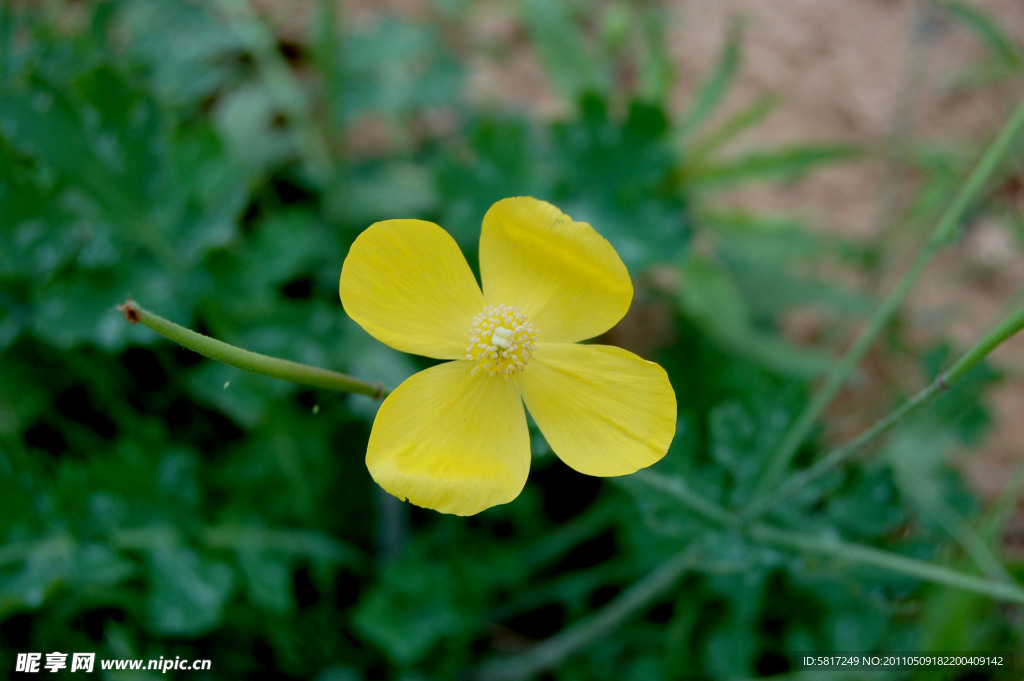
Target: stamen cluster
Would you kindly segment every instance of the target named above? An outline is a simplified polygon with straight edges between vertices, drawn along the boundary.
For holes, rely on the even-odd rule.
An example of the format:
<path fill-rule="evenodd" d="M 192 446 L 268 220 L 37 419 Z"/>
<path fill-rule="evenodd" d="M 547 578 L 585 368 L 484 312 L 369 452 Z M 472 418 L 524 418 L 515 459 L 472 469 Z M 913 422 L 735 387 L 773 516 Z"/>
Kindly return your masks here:
<path fill-rule="evenodd" d="M 478 362 L 471 372 L 475 375 L 481 371 L 491 376 L 503 375 L 506 379 L 521 372 L 532 356 L 536 346 L 536 331 L 532 323 L 513 305 L 489 305 L 480 313 L 475 316 L 470 334 L 466 358 Z"/>

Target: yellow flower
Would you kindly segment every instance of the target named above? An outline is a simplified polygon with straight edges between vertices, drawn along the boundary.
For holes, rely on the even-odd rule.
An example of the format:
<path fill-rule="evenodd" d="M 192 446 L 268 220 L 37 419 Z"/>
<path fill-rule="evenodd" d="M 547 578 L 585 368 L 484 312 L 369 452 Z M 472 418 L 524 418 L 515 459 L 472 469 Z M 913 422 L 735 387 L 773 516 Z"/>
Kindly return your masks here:
<path fill-rule="evenodd" d="M 575 222 L 552 205 L 527 196 L 498 201 L 484 216 L 479 250 L 482 291 L 453 238 L 435 223 L 409 219 L 375 222 L 355 240 L 342 268 L 339 290 L 344 310 L 373 337 L 398 350 L 449 361 L 417 373 L 398 386 L 381 405 L 369 439 L 366 462 L 373 479 L 391 495 L 446 513 L 470 515 L 517 498 L 526 483 L 531 457 L 524 403 L 556 455 L 573 469 L 594 476 L 622 476 L 655 463 L 665 455 L 675 432 L 676 398 L 664 369 L 618 347 L 576 344 L 608 330 L 624 316 L 634 294 L 629 274 L 611 244 L 586 223 Z"/>

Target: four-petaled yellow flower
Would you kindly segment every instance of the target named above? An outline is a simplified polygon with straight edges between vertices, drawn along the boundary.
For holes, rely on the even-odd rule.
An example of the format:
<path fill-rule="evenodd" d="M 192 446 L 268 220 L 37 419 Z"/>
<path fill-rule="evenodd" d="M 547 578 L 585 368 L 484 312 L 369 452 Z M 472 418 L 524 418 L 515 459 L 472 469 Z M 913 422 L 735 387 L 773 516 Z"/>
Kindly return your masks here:
<path fill-rule="evenodd" d="M 450 361 L 416 373 L 396 388 L 381 405 L 369 439 L 366 463 L 373 478 L 385 491 L 422 507 L 467 516 L 516 498 L 525 485 L 531 457 L 524 403 L 556 455 L 573 469 L 594 476 L 622 476 L 655 463 L 665 455 L 675 432 L 676 398 L 664 369 L 618 347 L 576 344 L 608 330 L 624 316 L 634 294 L 629 274 L 611 244 L 586 223 L 575 222 L 552 205 L 526 196 L 498 201 L 484 216 L 479 249 L 482 290 L 453 238 L 435 223 L 409 219 L 375 222 L 355 240 L 342 268 L 339 290 L 345 311 L 372 336 L 397 350 Z"/>

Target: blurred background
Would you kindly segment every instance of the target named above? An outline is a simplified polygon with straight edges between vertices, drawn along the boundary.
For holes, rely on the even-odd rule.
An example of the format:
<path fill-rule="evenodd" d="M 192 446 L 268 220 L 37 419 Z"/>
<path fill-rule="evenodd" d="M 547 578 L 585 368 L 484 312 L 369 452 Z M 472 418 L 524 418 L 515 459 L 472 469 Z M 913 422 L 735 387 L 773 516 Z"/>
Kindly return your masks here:
<path fill-rule="evenodd" d="M 11 673 L 17 652 L 96 652 L 98 658 L 211 659 L 211 671 L 178 673 L 191 679 L 564 679 L 807 678 L 792 666 L 796 651 L 1016 650 L 1024 661 L 1022 609 L 873 568 L 766 547 L 724 530 L 633 481 L 584 478 L 561 464 L 535 432 L 532 476 L 519 500 L 466 520 L 403 505 L 375 488 L 362 462 L 376 403 L 254 376 L 205 360 L 123 320 L 114 307 L 129 297 L 162 316 L 239 346 L 396 385 L 426 363 L 383 347 L 345 317 L 337 296 L 338 275 L 351 240 L 376 219 L 432 219 L 453 233 L 474 267 L 481 217 L 501 197 L 532 194 L 593 225 L 618 249 L 636 282 L 634 308 L 602 341 L 626 347 L 666 367 L 679 399 L 679 433 L 657 471 L 730 508 L 743 503 L 787 426 L 905 268 L 986 145 L 1024 93 L 1024 9 L 1018 0 L 833 2 L 498 0 L 289 1 L 9 0 L 0 4 L 0 673 Z M 1020 420 L 1024 342 L 1010 341 L 952 391 L 859 460 L 773 512 L 774 521 L 811 535 L 824 533 L 974 573 L 977 551 L 1006 565 L 1002 577 L 1024 575 Z M 803 467 L 890 412 L 1023 300 L 1024 158 L 1019 141 L 947 248 L 893 320 L 795 459 Z M 98 672 L 102 678 L 156 679 L 158 673 Z M 943 678 L 990 678 L 952 668 Z"/>

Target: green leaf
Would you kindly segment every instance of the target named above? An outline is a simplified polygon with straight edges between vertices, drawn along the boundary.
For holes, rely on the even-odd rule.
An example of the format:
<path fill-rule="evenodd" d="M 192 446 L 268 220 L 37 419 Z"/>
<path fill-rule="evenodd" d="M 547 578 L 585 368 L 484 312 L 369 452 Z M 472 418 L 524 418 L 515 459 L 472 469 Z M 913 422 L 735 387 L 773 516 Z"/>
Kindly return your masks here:
<path fill-rule="evenodd" d="M 688 136 L 701 126 L 719 105 L 732 86 L 741 61 L 742 24 L 734 20 L 730 26 L 723 49 L 713 69 L 700 82 L 686 113 L 679 125 L 679 134 Z"/>
<path fill-rule="evenodd" d="M 230 155 L 229 150 L 210 126 L 185 131 L 174 137 L 165 162 L 169 165 L 168 177 L 151 207 L 154 224 L 173 242 L 176 252 L 184 263 L 195 265 L 213 250 L 227 246 L 239 236 L 237 225 L 249 199 L 249 184 L 252 180 L 252 170 Z"/>
<path fill-rule="evenodd" d="M 84 214 L 86 219 L 112 229 L 122 241 L 144 248 L 170 270 L 180 263 L 179 255 L 164 233 L 159 232 L 145 209 L 152 202 L 166 170 L 164 140 L 157 110 L 110 68 L 98 67 L 80 74 L 77 80 L 69 83 L 54 83 L 39 77 L 32 77 L 0 90 L 0 135 L 7 137 L 11 146 L 34 161 L 42 169 L 55 173 L 71 185 L 62 197 L 68 209 Z"/>
<path fill-rule="evenodd" d="M 669 121 L 663 109 L 655 104 L 632 102 L 624 121 L 611 114 L 608 101 L 596 96 L 586 96 L 581 103 L 581 119 L 557 124 L 553 130 L 553 158 L 560 160 L 558 182 L 552 199 L 574 219 L 588 222 L 611 241 L 626 264 L 633 270 L 658 262 L 671 262 L 688 247 L 690 235 L 689 219 L 684 198 L 672 188 L 675 159 L 668 143 Z"/>
<path fill-rule="evenodd" d="M 335 123 L 351 122 L 361 116 L 372 114 L 398 119 L 430 107 L 451 105 L 460 101 L 464 70 L 449 53 L 437 32 L 418 24 L 387 16 L 370 28 L 351 32 L 344 36 L 338 57 L 341 68 L 341 84 L 332 107 L 344 119 Z"/>
<path fill-rule="evenodd" d="M 464 613 L 468 604 L 449 564 L 437 563 L 430 565 L 414 560 L 405 560 L 391 566 L 383 572 L 381 582 L 374 587 L 359 604 L 353 622 L 356 629 L 362 636 L 384 651 L 391 660 L 402 665 L 409 665 L 423 658 L 434 646 L 464 630 L 471 622 Z"/>
<path fill-rule="evenodd" d="M 681 283 L 677 299 L 681 311 L 717 341 L 739 354 L 781 374 L 805 377 L 819 375 L 828 369 L 832 361 L 831 357 L 814 349 L 796 346 L 756 327 L 750 306 L 745 295 L 728 269 L 710 260 L 690 256 L 680 269 Z"/>
<path fill-rule="evenodd" d="M 497 118 L 482 116 L 470 121 L 464 133 L 466 146 L 459 145 L 448 152 L 439 164 L 436 177 L 442 210 L 441 224 L 450 232 L 465 250 L 475 251 L 479 238 L 481 220 L 487 209 L 498 200 L 511 196 L 524 195 L 542 198 L 550 195 L 552 187 L 559 181 L 558 168 L 543 152 L 546 141 L 525 118 Z"/>
<path fill-rule="evenodd" d="M 727 270 L 710 260 L 692 256 L 680 267 L 681 281 L 678 300 L 682 311 L 715 335 L 726 337 L 736 337 L 746 332 L 752 321 L 751 313 L 740 290 Z"/>
<path fill-rule="evenodd" d="M 230 88 L 240 76 L 244 43 L 236 31 L 227 30 L 206 5 L 196 4 L 170 4 L 157 0 L 138 0 L 119 4 L 119 20 L 129 39 L 126 46 L 129 53 L 147 67 L 154 93 L 163 101 L 176 106 L 198 105 L 204 100 Z"/>
<path fill-rule="evenodd" d="M 109 547 L 96 544 L 77 545 L 69 536 L 57 534 L 47 538 L 28 541 L 5 547 L 7 555 L 0 558 L 0 619 L 21 611 L 38 609 L 53 598 L 60 598 L 67 603 L 79 599 L 94 600 L 137 573 L 135 567 Z M 11 563 L 13 567 L 4 568 L 4 563 Z"/>
<path fill-rule="evenodd" d="M 666 18 L 662 12 L 657 11 L 647 12 L 643 18 L 642 36 L 640 41 L 639 74 L 639 84 L 636 95 L 643 101 L 656 102 L 666 106 L 671 92 L 674 79 L 674 61 L 667 45 L 667 35 L 663 29 Z"/>
<path fill-rule="evenodd" d="M 76 106 L 83 131 L 92 141 L 91 147 L 98 161 L 107 167 L 120 184 L 119 189 L 133 201 L 143 205 L 147 199 L 155 194 L 155 186 L 164 179 L 165 135 L 159 110 L 152 101 L 110 65 L 100 65 L 81 74 L 70 84 L 72 97 L 81 101 Z"/>
<path fill-rule="evenodd" d="M 0 131 L 22 153 L 34 158 L 69 178 L 109 211 L 137 215 L 141 210 L 134 197 L 124 192 L 117 169 L 117 150 L 98 146 L 104 139 L 93 138 L 80 117 L 80 109 L 67 93 L 35 78 L 31 83 L 22 83 L 17 87 L 0 90 Z"/>
<path fill-rule="evenodd" d="M 439 202 L 435 182 L 428 169 L 409 163 L 392 162 L 367 168 L 352 178 L 347 189 L 351 197 L 344 209 L 347 218 L 357 224 L 369 224 L 398 215 L 426 215 L 437 209 Z"/>
<path fill-rule="evenodd" d="M 1024 69 L 1015 64 L 1010 65 L 1002 62 L 990 61 L 982 61 L 966 67 L 952 79 L 951 90 L 955 92 L 993 86 L 1009 80 L 1020 79 L 1024 74 Z"/>
<path fill-rule="evenodd" d="M 730 349 L 740 355 L 748 358 L 763 367 L 785 376 L 808 379 L 822 376 L 834 365 L 835 357 L 829 353 L 804 346 L 795 344 L 771 334 L 749 329 L 745 334 L 725 340 Z"/>
<path fill-rule="evenodd" d="M 42 606 L 49 596 L 69 581 L 71 568 L 70 559 L 73 548 L 70 541 L 48 543 L 46 551 L 34 552 L 14 569 L 0 572 L 0 618 L 5 618 L 20 611 L 37 609 Z"/>
<path fill-rule="evenodd" d="M 365 678 L 356 668 L 335 666 L 324 670 L 313 679 L 313 681 L 360 681 Z"/>
<path fill-rule="evenodd" d="M 288 561 L 261 551 L 243 550 L 236 554 L 243 578 L 246 594 L 254 606 L 273 613 L 281 614 L 291 612 L 295 606 L 292 588 L 292 574 Z"/>
<path fill-rule="evenodd" d="M 192 637 L 202 635 L 219 625 L 224 615 L 224 608 L 234 588 L 233 573 L 227 565 L 204 557 L 185 547 L 173 547 L 152 551 L 147 556 L 150 579 L 150 585 L 146 605 L 149 627 L 155 632 L 162 635 Z"/>
<path fill-rule="evenodd" d="M 48 386 L 36 379 L 37 369 L 27 363 L 10 361 L 0 363 L 0 385 L 17 386 L 19 390 L 0 393 L 0 436 L 13 436 L 27 430 L 52 405 Z M 0 342 L 0 355 L 6 350 Z M 0 461 L 4 452 L 0 448 Z"/>
<path fill-rule="evenodd" d="M 576 101 L 587 92 L 606 92 L 605 79 L 602 73 L 600 56 L 591 49 L 574 17 L 572 4 L 568 2 L 549 2 L 545 0 L 521 0 L 521 12 L 542 61 L 557 90 L 568 100 Z"/>
<path fill-rule="evenodd" d="M 750 634 L 752 630 L 756 630 L 756 619 L 760 613 L 766 586 L 764 575 L 759 571 L 752 571 L 736 576 L 732 575 L 713 577 L 709 580 L 711 589 L 724 597 L 728 593 L 728 607 L 706 633 L 706 639 L 702 647 L 706 666 L 716 678 L 736 678 L 756 673 L 755 666 L 758 644 L 758 637 Z"/>
<path fill-rule="evenodd" d="M 687 146 L 688 155 L 692 163 L 698 163 L 731 141 L 737 136 L 767 118 L 779 105 L 781 98 L 773 94 L 767 94 L 760 97 L 749 105 L 730 117 L 708 133 L 700 136 Z"/>
<path fill-rule="evenodd" d="M 732 488 L 729 496 L 731 504 L 738 505 L 746 501 L 761 465 L 766 460 L 782 436 L 791 419 L 788 409 L 762 397 L 751 397 L 752 404 L 748 406 L 737 400 L 730 400 L 716 406 L 708 416 L 709 442 L 709 452 L 713 460 L 732 477 Z"/>
<path fill-rule="evenodd" d="M 862 537 L 876 537 L 895 531 L 908 521 L 906 510 L 900 501 L 898 489 L 894 485 L 892 474 L 885 466 L 875 464 L 853 474 L 840 490 L 828 495 L 824 521 L 839 529 Z"/>
<path fill-rule="evenodd" d="M 938 2 L 938 6 L 971 33 L 989 52 L 997 61 L 1006 66 L 1017 69 L 1019 75 L 1024 67 L 1024 46 L 1011 34 L 1007 32 L 986 14 L 975 6 L 962 2 Z"/>
<path fill-rule="evenodd" d="M 189 372 L 187 382 L 191 394 L 205 403 L 215 407 L 240 425 L 247 429 L 255 428 L 263 419 L 271 407 L 270 399 L 281 400 L 287 394 L 294 391 L 294 386 L 283 381 L 256 375 L 212 361 L 204 360 L 201 365 Z"/>
<path fill-rule="evenodd" d="M 279 117 L 283 114 L 274 95 L 262 83 L 251 82 L 228 93 L 220 99 L 213 118 L 216 128 L 234 157 L 238 158 L 248 167 L 259 172 L 265 172 L 271 167 L 297 156 L 297 139 L 292 130 L 277 123 Z"/>
<path fill-rule="evenodd" d="M 860 149 L 847 145 L 812 144 L 808 145 L 796 145 L 775 150 L 750 152 L 728 160 L 708 162 L 686 167 L 683 174 L 683 183 L 691 190 L 718 190 L 732 187 L 738 184 L 759 181 L 793 181 L 826 164 L 853 160 L 861 155 Z"/>
<path fill-rule="evenodd" d="M 11 57 L 12 52 L 11 45 L 11 36 L 13 32 L 13 25 L 14 21 L 12 4 L 4 3 L 0 8 L 0 79 L 6 78 L 6 76 L 14 70 Z"/>

